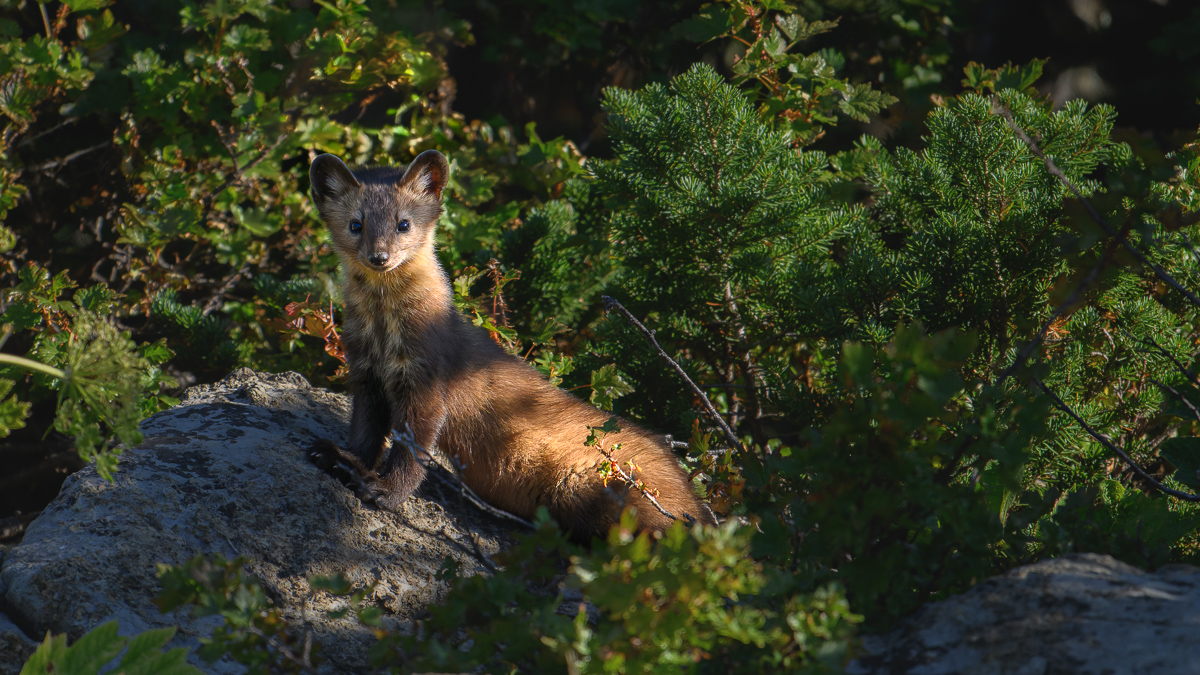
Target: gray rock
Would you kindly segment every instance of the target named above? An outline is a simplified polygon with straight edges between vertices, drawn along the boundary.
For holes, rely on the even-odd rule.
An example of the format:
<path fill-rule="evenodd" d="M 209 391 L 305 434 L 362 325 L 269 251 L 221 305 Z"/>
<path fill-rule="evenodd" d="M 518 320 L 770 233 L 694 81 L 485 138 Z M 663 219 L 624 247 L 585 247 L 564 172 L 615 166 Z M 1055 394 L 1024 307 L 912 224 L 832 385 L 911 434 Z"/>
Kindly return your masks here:
<path fill-rule="evenodd" d="M 7 615 L 0 613 L 0 675 L 18 675 L 24 663 L 37 648 L 37 643 L 29 638 Z"/>
<path fill-rule="evenodd" d="M 1102 555 L 1076 554 L 1029 565 L 981 583 L 964 594 L 922 608 L 891 633 L 864 638 L 863 654 L 846 671 L 853 674 L 960 675 L 1029 675 L 1078 674 L 1083 675 L 1200 674 L 1200 568 L 1183 565 L 1166 566 L 1151 574 Z"/>
<path fill-rule="evenodd" d="M 382 607 L 389 626 L 403 630 L 447 589 L 434 575 L 445 557 L 455 558 L 466 570 L 481 569 L 472 540 L 489 556 L 508 544 L 509 527 L 429 482 L 396 514 L 364 508 L 351 492 L 307 462 L 303 450 L 319 436 L 343 442 L 348 430 L 349 398 L 314 388 L 295 372 L 269 376 L 242 368 L 217 384 L 189 388 L 181 404 L 143 422 L 144 443 L 124 453 L 114 483 L 104 481 L 89 467 L 69 477 L 58 496 L 29 528 L 22 542 L 5 555 L 0 575 L 7 612 L 28 635 L 67 632 L 71 639 L 108 620 L 117 619 L 123 635 L 166 625 L 181 625 L 175 643 L 193 647 L 221 621 L 213 616 L 197 621 L 185 610 L 163 617 L 152 602 L 159 591 L 156 564 L 179 565 L 200 552 L 247 557 L 246 571 L 258 579 L 288 620 L 306 626 L 321 643 L 331 671 L 362 671 L 372 636 L 352 618 L 330 620 L 325 612 L 342 606 L 341 600 L 309 588 L 308 577 L 342 573 L 358 586 L 375 585 L 369 601 Z M 215 672 L 241 672 L 233 663 L 202 667 Z"/>

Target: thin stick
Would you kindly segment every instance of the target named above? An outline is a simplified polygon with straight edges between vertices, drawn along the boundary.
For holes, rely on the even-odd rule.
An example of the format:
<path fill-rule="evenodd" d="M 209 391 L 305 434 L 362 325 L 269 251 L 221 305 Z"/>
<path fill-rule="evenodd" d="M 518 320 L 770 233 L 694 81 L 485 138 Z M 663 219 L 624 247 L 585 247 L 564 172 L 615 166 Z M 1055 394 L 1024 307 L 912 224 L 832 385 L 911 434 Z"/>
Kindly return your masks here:
<path fill-rule="evenodd" d="M 32 171 L 38 172 L 45 171 L 63 166 L 77 158 L 83 155 L 113 145 L 110 141 L 88 147 L 72 153 L 60 159 L 51 161 L 31 168 Z"/>
<path fill-rule="evenodd" d="M 245 627 L 247 631 L 267 641 L 269 645 L 275 648 L 286 660 L 291 662 L 304 669 L 304 672 L 313 672 L 314 666 L 308 659 L 306 647 L 306 654 L 302 657 L 298 656 L 293 652 L 281 641 L 274 637 L 267 634 L 264 631 L 252 625 Z"/>
<path fill-rule="evenodd" d="M 1065 174 L 1016 123 L 1011 112 L 996 100 L 993 109 L 1006 119 L 1010 127 L 1036 157 L 1041 160 L 1049 172 L 1068 188 L 1083 205 L 1093 220 L 1143 264 L 1151 268 L 1162 281 L 1181 293 L 1195 306 L 1200 307 L 1200 298 L 1185 288 L 1168 273 L 1159 266 L 1151 261 L 1108 223 L 1092 206 Z"/>
<path fill-rule="evenodd" d="M 206 303 L 202 311 L 202 316 L 207 316 L 220 307 L 222 301 L 231 288 L 249 271 L 249 262 L 245 262 L 238 271 L 226 279 L 222 286 Z"/>
<path fill-rule="evenodd" d="M 1107 261 L 1107 255 L 1100 258 L 1084 280 L 1075 288 L 1071 295 L 1058 306 L 1041 328 L 1037 334 L 1018 354 L 1011 365 L 1002 372 L 994 382 L 994 386 L 999 387 L 1026 362 L 1033 352 L 1043 341 L 1051 325 L 1071 307 L 1077 303 L 1080 297 L 1097 279 L 1101 270 Z"/>
<path fill-rule="evenodd" d="M 1040 380 L 1036 378 L 1032 381 L 1049 396 L 1057 408 L 1072 417 L 1087 433 L 1121 458 L 1132 470 L 1159 490 L 1164 493 L 1189 502 L 1200 502 L 1200 496 L 1179 491 L 1165 486 L 1154 478 L 1133 461 L 1124 451 L 1117 446 L 1105 435 L 1098 432 L 1091 427 L 1051 390 Z"/>
<path fill-rule="evenodd" d="M 608 296 L 600 296 L 605 305 L 606 311 L 616 308 L 624 317 L 646 336 L 657 352 L 660 357 L 667 361 L 678 374 L 701 400 L 710 416 L 722 430 L 731 446 L 745 451 L 744 447 L 701 389 L 697 386 L 680 366 L 662 348 L 654 337 L 654 332 L 649 330 L 639 321 L 619 302 Z"/>
<path fill-rule="evenodd" d="M 239 180 L 243 172 L 254 167 L 264 159 L 272 152 L 289 136 L 286 132 L 279 136 L 271 146 L 262 148 L 254 157 L 241 167 L 237 166 L 236 156 L 233 159 L 234 169 L 232 174 L 219 186 L 200 201 L 208 212 L 213 201 L 219 194 Z"/>

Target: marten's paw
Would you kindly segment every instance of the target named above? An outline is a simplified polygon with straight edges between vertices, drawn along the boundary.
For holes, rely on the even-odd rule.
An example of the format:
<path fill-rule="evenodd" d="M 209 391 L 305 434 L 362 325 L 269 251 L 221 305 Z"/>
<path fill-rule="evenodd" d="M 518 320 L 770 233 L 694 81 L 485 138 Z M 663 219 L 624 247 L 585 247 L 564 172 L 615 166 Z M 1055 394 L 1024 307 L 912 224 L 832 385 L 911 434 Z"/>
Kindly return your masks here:
<path fill-rule="evenodd" d="M 375 486 L 380 482 L 376 472 L 365 469 L 356 457 L 345 452 L 336 444 L 326 439 L 321 439 L 310 446 L 307 451 L 308 460 L 324 472 L 333 477 L 353 492 L 362 503 L 374 507 L 380 507 L 381 494 Z"/>

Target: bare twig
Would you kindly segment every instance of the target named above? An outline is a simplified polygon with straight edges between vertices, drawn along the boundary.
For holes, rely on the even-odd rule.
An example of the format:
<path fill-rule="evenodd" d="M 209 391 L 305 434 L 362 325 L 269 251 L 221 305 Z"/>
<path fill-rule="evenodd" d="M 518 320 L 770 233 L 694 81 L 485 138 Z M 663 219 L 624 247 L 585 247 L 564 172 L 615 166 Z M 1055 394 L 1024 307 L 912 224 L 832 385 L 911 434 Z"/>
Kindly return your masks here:
<path fill-rule="evenodd" d="M 64 166 L 68 163 L 79 157 L 89 153 L 112 145 L 112 141 L 108 141 L 88 147 L 72 153 L 60 159 L 51 161 L 32 168 L 30 169 L 36 172 L 47 171 Z"/>
<path fill-rule="evenodd" d="M 478 539 L 474 531 L 468 529 L 467 532 L 470 538 L 476 558 L 481 561 L 488 570 L 494 574 L 499 573 L 499 568 L 483 550 L 479 544 Z"/>
<path fill-rule="evenodd" d="M 689 444 L 686 442 L 678 441 L 674 440 L 672 435 L 669 434 L 665 436 L 665 441 L 668 447 L 672 449 L 689 449 Z"/>
<path fill-rule="evenodd" d="M 438 536 L 448 542 L 453 546 L 466 555 L 474 557 L 489 571 L 494 574 L 499 573 L 499 567 L 481 549 L 478 545 L 473 533 L 470 533 L 474 550 L 469 549 L 464 545 L 448 533 L 446 527 L 443 526 L 436 534 Z M 426 530 L 422 530 L 409 523 L 410 527 L 424 534 L 435 534 Z"/>
<path fill-rule="evenodd" d="M 733 295 L 731 283 L 727 281 L 724 288 L 724 299 L 727 310 L 733 319 L 732 324 L 734 331 L 734 335 L 741 347 L 740 360 L 747 407 L 746 418 L 753 433 L 755 442 L 761 444 L 765 444 L 761 427 L 762 407 L 756 392 L 757 379 L 744 325 L 737 303 Z"/>
<path fill-rule="evenodd" d="M 254 157 L 241 167 L 237 166 L 236 156 L 233 156 L 234 169 L 231 175 L 219 186 L 201 200 L 206 212 L 211 206 L 213 200 L 222 192 L 242 177 L 242 172 L 254 167 L 263 160 L 273 151 L 289 136 L 286 132 L 279 136 L 271 146 L 262 148 Z M 233 150 L 226 146 L 232 156 Z"/>
<path fill-rule="evenodd" d="M 1058 305 L 1052 314 L 1044 323 L 1034 338 L 1024 346 L 1012 363 L 998 376 L 992 385 L 999 387 L 1012 375 L 1020 369 L 1032 354 L 1035 349 L 1043 342 L 1050 327 L 1056 321 L 1078 302 L 1081 296 L 1088 290 L 1098 277 L 1108 258 L 1107 254 L 1099 258 L 1096 264 L 1074 290 L 1068 298 Z"/>
<path fill-rule="evenodd" d="M 722 430 L 731 446 L 745 451 L 744 447 L 725 421 L 715 409 L 711 402 L 701 389 L 697 386 L 680 366 L 662 348 L 657 342 L 654 336 L 654 332 L 648 329 L 639 321 L 619 302 L 608 296 L 602 296 L 602 300 L 605 304 L 606 311 L 616 308 L 624 317 L 646 336 L 657 352 L 660 357 L 666 360 L 691 389 L 701 400 L 710 416 Z"/>
<path fill-rule="evenodd" d="M 77 122 L 79 118 L 75 117 L 70 117 L 60 123 L 33 136 L 24 139 L 19 143 L 17 147 L 24 147 L 45 136 L 73 123 Z"/>
<path fill-rule="evenodd" d="M 1056 407 L 1070 416 L 1091 436 L 1117 455 L 1137 474 L 1150 483 L 1161 492 L 1189 502 L 1200 502 L 1200 496 L 1183 492 L 1166 487 L 1139 466 L 1120 448 L 1105 435 L 1100 433 L 1092 428 L 1043 382 L 1036 378 L 1032 381 L 1049 396 Z"/>
<path fill-rule="evenodd" d="M 223 299 L 228 292 L 249 270 L 249 262 L 245 262 L 238 271 L 226 279 L 222 286 L 206 303 L 202 311 L 203 316 L 207 316 L 220 307 Z"/>
<path fill-rule="evenodd" d="M 1162 268 L 1151 261 L 1121 234 L 1114 229 L 1094 208 L 1065 174 L 1037 145 L 1016 122 L 1011 112 L 996 99 L 993 109 L 1006 119 L 1010 127 L 1035 156 L 1041 160 L 1049 172 L 1071 191 L 1086 209 L 1092 219 L 1102 227 L 1108 235 L 1112 237 L 1144 265 L 1152 269 L 1161 280 L 1185 296 L 1194 305 L 1200 308 L 1200 298 L 1184 287 Z"/>
<path fill-rule="evenodd" d="M 307 672 L 315 672 L 314 666 L 309 659 L 307 646 L 303 656 L 298 656 L 280 641 L 254 626 L 252 625 L 246 627 L 247 631 L 267 641 L 269 645 L 276 649 L 285 659 L 301 667 Z"/>

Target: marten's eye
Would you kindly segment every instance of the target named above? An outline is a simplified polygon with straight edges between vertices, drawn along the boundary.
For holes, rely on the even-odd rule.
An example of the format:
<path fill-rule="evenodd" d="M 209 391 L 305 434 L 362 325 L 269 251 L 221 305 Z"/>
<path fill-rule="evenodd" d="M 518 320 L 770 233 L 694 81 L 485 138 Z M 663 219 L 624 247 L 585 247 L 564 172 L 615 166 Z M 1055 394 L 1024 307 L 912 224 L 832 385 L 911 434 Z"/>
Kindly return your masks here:
<path fill-rule="evenodd" d="M 410 223 L 408 219 L 401 219 L 397 226 L 397 231 L 401 233 L 409 232 L 410 228 Z"/>
<path fill-rule="evenodd" d="M 349 225 L 349 229 L 351 233 L 357 234 L 361 232 L 363 227 L 361 222 L 357 221 L 352 221 Z"/>

